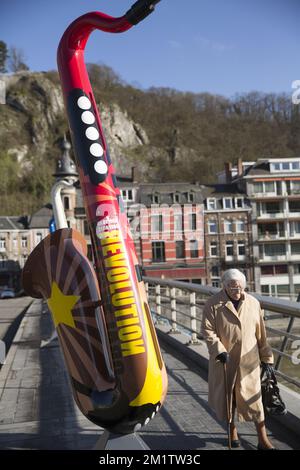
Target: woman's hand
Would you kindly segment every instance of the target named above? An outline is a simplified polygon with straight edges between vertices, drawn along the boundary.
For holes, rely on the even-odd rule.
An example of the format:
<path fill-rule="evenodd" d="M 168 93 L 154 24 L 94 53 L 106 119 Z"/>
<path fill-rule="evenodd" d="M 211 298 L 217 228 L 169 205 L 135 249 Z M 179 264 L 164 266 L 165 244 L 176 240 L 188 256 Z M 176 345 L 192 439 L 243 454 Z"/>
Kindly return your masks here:
<path fill-rule="evenodd" d="M 266 363 L 262 362 L 261 365 L 263 373 L 270 374 L 272 374 L 274 370 L 273 364 L 271 363 Z"/>
<path fill-rule="evenodd" d="M 216 355 L 216 361 L 219 361 L 224 364 L 227 363 L 228 363 L 229 359 L 229 354 L 226 352 L 222 352 L 224 353 L 220 353 L 217 357 Z"/>

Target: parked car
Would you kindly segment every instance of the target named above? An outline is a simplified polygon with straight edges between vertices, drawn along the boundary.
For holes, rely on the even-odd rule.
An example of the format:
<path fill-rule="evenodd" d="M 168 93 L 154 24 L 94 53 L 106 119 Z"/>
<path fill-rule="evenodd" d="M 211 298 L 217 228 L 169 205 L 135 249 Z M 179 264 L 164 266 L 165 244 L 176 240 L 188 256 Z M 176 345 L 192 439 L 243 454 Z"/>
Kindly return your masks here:
<path fill-rule="evenodd" d="M 7 289 L 3 289 L 0 293 L 0 298 L 2 299 L 15 298 L 15 293 L 13 289 L 5 288 Z"/>

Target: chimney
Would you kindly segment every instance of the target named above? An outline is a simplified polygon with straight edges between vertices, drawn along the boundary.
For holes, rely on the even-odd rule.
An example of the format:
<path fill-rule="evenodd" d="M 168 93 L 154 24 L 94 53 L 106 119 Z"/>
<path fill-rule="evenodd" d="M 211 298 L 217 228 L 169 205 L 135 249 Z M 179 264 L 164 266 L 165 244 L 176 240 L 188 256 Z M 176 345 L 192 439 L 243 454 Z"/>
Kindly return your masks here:
<path fill-rule="evenodd" d="M 225 162 L 224 166 L 225 170 L 225 179 L 226 183 L 230 183 L 232 179 L 232 163 L 230 162 Z"/>
<path fill-rule="evenodd" d="M 238 176 L 242 176 L 243 174 L 243 163 L 242 158 L 239 158 L 237 164 L 237 174 Z"/>

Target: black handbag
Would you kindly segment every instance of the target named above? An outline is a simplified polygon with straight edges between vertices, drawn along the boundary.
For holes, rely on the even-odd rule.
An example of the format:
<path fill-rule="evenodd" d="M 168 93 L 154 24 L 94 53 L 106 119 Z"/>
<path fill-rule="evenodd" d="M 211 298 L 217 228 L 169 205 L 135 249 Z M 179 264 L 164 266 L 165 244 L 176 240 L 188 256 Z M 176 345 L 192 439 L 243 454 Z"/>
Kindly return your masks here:
<path fill-rule="evenodd" d="M 287 412 L 286 406 L 283 401 L 280 395 L 279 389 L 276 377 L 274 370 L 272 366 L 266 364 L 262 369 L 261 378 L 261 390 L 263 406 L 266 414 L 271 415 L 285 415 Z"/>

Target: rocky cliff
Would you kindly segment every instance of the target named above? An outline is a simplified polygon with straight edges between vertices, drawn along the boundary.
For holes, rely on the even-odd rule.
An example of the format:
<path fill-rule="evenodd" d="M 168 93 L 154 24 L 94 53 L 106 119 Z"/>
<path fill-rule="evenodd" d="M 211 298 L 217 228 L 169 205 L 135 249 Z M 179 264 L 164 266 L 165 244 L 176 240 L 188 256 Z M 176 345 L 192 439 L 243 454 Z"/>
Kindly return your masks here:
<path fill-rule="evenodd" d="M 54 82 L 44 73 L 33 73 L 28 72 L 5 77 L 6 89 L 6 104 L 0 107 L 0 152 L 6 151 L 16 159 L 20 175 L 23 170 L 34 169 L 35 159 L 37 163 L 40 158 L 52 159 L 55 168 L 55 156 L 59 156 L 59 148 L 55 146 L 59 140 L 68 130 L 62 94 L 59 84 Z M 98 103 L 106 138 L 114 164 L 118 173 L 123 174 L 130 174 L 130 166 L 137 164 L 142 166 L 142 161 L 138 162 L 134 161 L 142 154 L 144 147 L 149 152 L 149 139 L 146 132 L 141 125 L 129 118 L 127 112 L 123 110 L 115 103 L 110 104 Z"/>

